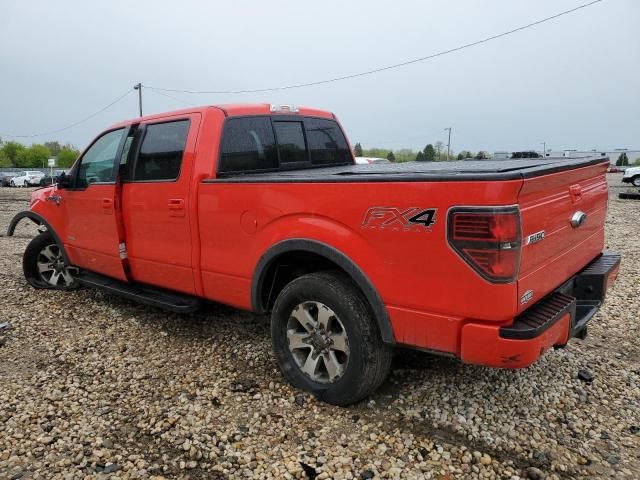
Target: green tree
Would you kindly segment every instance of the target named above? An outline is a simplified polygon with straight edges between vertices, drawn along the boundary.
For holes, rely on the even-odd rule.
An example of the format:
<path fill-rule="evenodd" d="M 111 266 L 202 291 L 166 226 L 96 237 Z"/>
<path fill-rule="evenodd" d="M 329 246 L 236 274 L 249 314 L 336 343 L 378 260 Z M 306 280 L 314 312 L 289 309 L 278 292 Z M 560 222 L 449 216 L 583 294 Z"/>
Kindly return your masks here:
<path fill-rule="evenodd" d="M 474 158 L 480 160 L 488 159 L 489 158 L 487 153 L 483 151 L 479 151 L 475 156 Z"/>
<path fill-rule="evenodd" d="M 47 160 L 52 156 L 49 150 L 46 146 L 38 144 L 33 144 L 32 146 L 21 151 L 18 155 L 15 166 L 22 168 L 41 168 L 47 165 Z"/>
<path fill-rule="evenodd" d="M 432 144 L 428 144 L 424 149 L 423 154 L 424 152 L 425 160 L 428 161 L 434 161 L 436 155 L 435 150 Z"/>
<path fill-rule="evenodd" d="M 80 153 L 77 149 L 72 147 L 66 146 L 61 149 L 56 158 L 57 160 L 57 166 L 60 168 L 68 168 L 72 166 L 75 161 L 78 157 Z"/>
<path fill-rule="evenodd" d="M 419 151 L 416 156 L 416 161 L 424 161 L 427 159 L 422 151 Z"/>
<path fill-rule="evenodd" d="M 389 151 L 386 158 L 391 162 L 395 162 L 396 159 L 394 154 L 393 151 Z"/>
<path fill-rule="evenodd" d="M 8 157 L 6 153 L 1 149 L 0 150 L 0 167 L 4 168 L 8 167 L 12 167 L 13 165 L 11 161 Z"/>
<path fill-rule="evenodd" d="M 629 165 L 628 157 L 627 156 L 626 152 L 624 152 L 620 154 L 616 162 L 616 166 L 624 166 Z"/>
<path fill-rule="evenodd" d="M 434 146 L 436 151 L 436 159 L 437 161 L 441 161 L 442 159 L 441 153 L 443 150 L 443 142 L 441 141 L 437 141 Z"/>
<path fill-rule="evenodd" d="M 362 147 L 360 143 L 356 143 L 354 148 L 354 152 L 355 156 L 362 157 L 363 155 L 363 151 Z"/>
<path fill-rule="evenodd" d="M 14 141 L 5 143 L 2 147 L 2 151 L 11 164 L 10 166 L 17 166 L 18 157 L 25 149 L 24 145 Z"/>
<path fill-rule="evenodd" d="M 56 157 L 63 147 L 62 147 L 58 141 L 49 141 L 51 142 L 46 142 L 45 141 L 44 146 L 48 148 L 52 156 Z"/>
<path fill-rule="evenodd" d="M 456 159 L 459 160 L 464 160 L 462 159 L 467 158 L 465 157 L 465 153 L 466 152 L 462 151 L 457 155 Z"/>

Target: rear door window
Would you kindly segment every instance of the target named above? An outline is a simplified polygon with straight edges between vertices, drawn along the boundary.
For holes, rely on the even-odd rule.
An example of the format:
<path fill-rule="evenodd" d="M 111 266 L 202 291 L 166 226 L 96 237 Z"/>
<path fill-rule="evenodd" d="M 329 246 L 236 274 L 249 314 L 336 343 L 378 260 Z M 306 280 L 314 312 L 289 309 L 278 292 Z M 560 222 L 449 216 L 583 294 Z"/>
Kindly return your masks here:
<path fill-rule="evenodd" d="M 179 177 L 184 151 L 189 130 L 189 120 L 178 120 L 180 121 L 167 122 L 147 125 L 135 165 L 134 181 L 170 181 L 175 180 Z"/>
<path fill-rule="evenodd" d="M 247 118 L 237 118 L 229 119 L 225 125 L 221 150 L 220 172 L 239 172 L 272 170 L 278 168 L 278 156 L 271 122 L 268 117 L 251 117 Z"/>
<path fill-rule="evenodd" d="M 310 118 L 306 120 L 306 133 L 310 151 L 311 161 L 312 165 L 330 165 L 350 163 L 352 162 L 350 150 L 346 140 L 341 130 L 336 122 L 330 120 L 315 118 Z"/>
<path fill-rule="evenodd" d="M 302 122 L 290 121 L 274 121 L 274 125 L 277 139 L 281 165 L 292 163 L 307 162 L 307 152 L 304 131 Z"/>

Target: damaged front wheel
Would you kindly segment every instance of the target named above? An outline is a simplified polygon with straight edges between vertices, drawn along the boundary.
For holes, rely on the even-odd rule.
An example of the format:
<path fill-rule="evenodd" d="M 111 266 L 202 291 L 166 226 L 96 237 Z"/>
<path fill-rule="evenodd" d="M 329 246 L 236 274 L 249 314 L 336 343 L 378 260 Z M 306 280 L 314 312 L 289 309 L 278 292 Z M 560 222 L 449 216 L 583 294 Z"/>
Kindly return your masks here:
<path fill-rule="evenodd" d="M 23 271 L 28 282 L 35 288 L 42 289 L 46 288 L 51 289 L 61 289 L 65 290 L 74 289 L 78 287 L 76 276 L 78 272 L 77 268 L 65 264 L 61 249 L 56 243 L 52 235 L 45 231 L 41 233 L 30 242 L 25 251 L 23 259 Z"/>

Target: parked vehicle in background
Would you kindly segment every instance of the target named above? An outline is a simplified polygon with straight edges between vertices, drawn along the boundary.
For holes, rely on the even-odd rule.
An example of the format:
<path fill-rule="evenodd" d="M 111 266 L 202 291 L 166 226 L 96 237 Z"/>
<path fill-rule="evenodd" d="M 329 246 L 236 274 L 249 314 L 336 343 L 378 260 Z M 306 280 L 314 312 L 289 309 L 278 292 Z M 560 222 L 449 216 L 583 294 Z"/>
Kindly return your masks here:
<path fill-rule="evenodd" d="M 610 165 L 608 168 L 608 173 L 617 173 L 621 171 L 618 167 L 614 165 Z"/>
<path fill-rule="evenodd" d="M 369 157 L 354 157 L 355 159 L 355 163 L 358 164 L 373 164 L 388 163 L 392 163 L 388 160 L 383 158 Z"/>
<path fill-rule="evenodd" d="M 279 367 L 288 382 L 332 404 L 345 405 L 364 398 L 382 384 L 390 368 L 394 346 L 407 346 L 460 358 L 462 362 L 502 368 L 522 368 L 533 364 L 547 349 L 584 337 L 618 272 L 621 256 L 604 250 L 608 158 L 554 158 L 499 161 L 429 162 L 355 165 L 353 153 L 334 114 L 322 110 L 271 105 L 228 105 L 196 108 L 138 118 L 114 125 L 97 137 L 57 185 L 32 192 L 29 209 L 15 215 L 6 234 L 11 237 L 20 219 L 29 218 L 46 229 L 30 242 L 23 257 L 23 272 L 34 288 L 70 289 L 82 284 L 177 312 L 193 312 L 205 299 L 271 316 L 271 340 Z"/>
<path fill-rule="evenodd" d="M 49 174 L 45 175 L 40 179 L 39 184 L 41 186 L 47 186 L 54 185 L 62 174 L 65 173 L 65 170 L 54 170 L 53 175 Z"/>
<path fill-rule="evenodd" d="M 0 174 L 0 186 L 4 187 L 8 187 L 11 186 L 10 182 L 12 178 L 13 178 L 18 174 L 15 172 L 3 172 L 1 173 Z"/>
<path fill-rule="evenodd" d="M 40 186 L 40 180 L 44 175 L 44 173 L 40 171 L 22 171 L 10 180 L 10 185 L 13 187 L 17 187 Z"/>
<path fill-rule="evenodd" d="M 627 167 L 624 171 L 622 179 L 622 183 L 630 183 L 636 187 L 640 187 L 640 167 Z"/>

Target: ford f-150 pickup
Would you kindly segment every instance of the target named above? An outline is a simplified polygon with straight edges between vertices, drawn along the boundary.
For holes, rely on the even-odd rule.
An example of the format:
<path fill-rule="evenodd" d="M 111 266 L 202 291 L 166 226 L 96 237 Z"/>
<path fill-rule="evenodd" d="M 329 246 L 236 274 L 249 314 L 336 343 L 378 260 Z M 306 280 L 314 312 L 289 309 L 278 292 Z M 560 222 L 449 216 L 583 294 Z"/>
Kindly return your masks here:
<path fill-rule="evenodd" d="M 548 348 L 565 345 L 573 337 L 582 337 L 619 269 L 620 256 L 604 249 L 604 227 L 608 194 L 606 179 L 607 158 L 540 159 L 357 165 L 343 130 L 333 114 L 317 109 L 270 105 L 225 105 L 182 110 L 118 123 L 99 135 L 56 185 L 33 191 L 30 209 L 15 215 L 7 234 L 25 217 L 40 225 L 42 232 L 29 243 L 22 262 L 27 281 L 35 288 L 72 289 L 83 284 L 177 312 L 192 312 L 204 301 L 214 301 L 271 316 L 271 336 L 276 359 L 287 381 L 332 404 L 345 405 L 364 398 L 383 382 L 389 370 L 394 346 L 405 346 L 459 357 L 463 362 L 515 369 L 533 364 Z"/>

